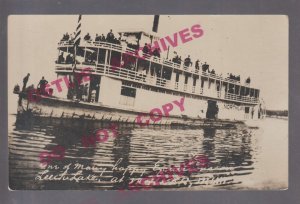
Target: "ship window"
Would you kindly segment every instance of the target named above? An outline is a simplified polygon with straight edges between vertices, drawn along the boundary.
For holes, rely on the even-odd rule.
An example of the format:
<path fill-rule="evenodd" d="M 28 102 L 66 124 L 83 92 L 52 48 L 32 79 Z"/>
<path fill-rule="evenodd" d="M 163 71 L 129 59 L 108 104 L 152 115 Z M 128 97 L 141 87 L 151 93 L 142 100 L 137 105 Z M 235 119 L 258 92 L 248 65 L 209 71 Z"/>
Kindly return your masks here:
<path fill-rule="evenodd" d="M 240 90 L 240 86 L 235 86 L 235 94 L 238 95 Z"/>
<path fill-rule="evenodd" d="M 259 92 L 258 88 L 255 92 L 255 97 L 258 98 L 259 98 Z"/>
<path fill-rule="evenodd" d="M 253 97 L 254 95 L 254 89 L 250 89 L 250 97 Z"/>
<path fill-rule="evenodd" d="M 170 80 L 171 79 L 172 71 L 171 69 L 164 68 L 163 71 L 163 75 L 161 76 L 165 79 Z"/>
<path fill-rule="evenodd" d="M 121 90 L 121 95 L 130 97 L 134 97 L 135 99 L 136 95 L 136 89 L 127 87 L 122 87 Z"/>
<path fill-rule="evenodd" d="M 98 54 L 99 52 L 98 57 L 98 63 L 104 64 L 105 62 L 106 51 L 104 49 L 100 49 L 99 47 Z"/>
<path fill-rule="evenodd" d="M 245 96 L 245 87 L 242 86 L 241 89 L 241 93 L 240 91 L 241 94 L 239 95 L 244 96 Z"/>
<path fill-rule="evenodd" d="M 246 91 L 245 96 L 248 96 L 250 92 L 250 89 L 248 88 L 246 88 Z"/>
<path fill-rule="evenodd" d="M 111 54 L 110 65 L 114 67 L 120 67 L 121 55 L 120 53 L 112 51 Z"/>
<path fill-rule="evenodd" d="M 97 59 L 97 49 L 90 47 L 85 47 L 84 50 L 84 63 L 87 64 L 92 63 L 90 64 L 95 64 L 95 62 Z"/>
<path fill-rule="evenodd" d="M 245 113 L 249 113 L 249 107 L 245 107 Z"/>
<path fill-rule="evenodd" d="M 233 84 L 229 84 L 229 87 L 228 92 L 233 94 L 234 92 L 234 88 L 235 88 Z"/>

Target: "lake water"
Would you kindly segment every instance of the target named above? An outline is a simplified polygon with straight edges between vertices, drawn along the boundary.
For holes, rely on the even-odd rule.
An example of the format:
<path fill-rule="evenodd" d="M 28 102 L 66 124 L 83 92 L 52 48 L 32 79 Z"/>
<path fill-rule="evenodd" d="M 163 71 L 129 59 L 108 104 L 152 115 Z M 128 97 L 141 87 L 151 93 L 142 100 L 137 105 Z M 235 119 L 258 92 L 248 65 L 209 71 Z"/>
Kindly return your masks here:
<path fill-rule="evenodd" d="M 168 168 L 172 165 L 179 167 L 181 163 L 198 155 L 204 155 L 208 160 L 207 167 L 201 168 L 198 172 L 190 173 L 186 172 L 183 176 L 174 176 L 174 180 L 163 183 L 153 189 L 158 190 L 197 190 L 240 189 L 244 190 L 251 189 L 286 189 L 288 184 L 288 121 L 286 120 L 268 118 L 260 122 L 259 128 L 239 127 L 235 129 L 197 129 L 162 127 L 149 127 L 141 128 L 136 126 L 120 125 L 117 138 L 109 137 L 107 141 L 88 148 L 82 146 L 81 140 L 83 136 L 93 131 L 95 128 L 86 124 L 76 123 L 72 126 L 68 126 L 60 124 L 36 122 L 29 127 L 15 127 L 16 115 L 9 115 L 9 181 L 11 189 L 91 189 L 103 190 L 108 189 L 128 189 L 129 182 L 151 175 L 155 175 L 161 168 Z M 48 152 L 57 145 L 64 147 L 65 151 L 64 158 L 60 160 L 54 159 L 49 166 L 41 164 L 39 154 L 44 151 Z M 56 176 L 57 180 L 46 179 L 52 176 Z"/>

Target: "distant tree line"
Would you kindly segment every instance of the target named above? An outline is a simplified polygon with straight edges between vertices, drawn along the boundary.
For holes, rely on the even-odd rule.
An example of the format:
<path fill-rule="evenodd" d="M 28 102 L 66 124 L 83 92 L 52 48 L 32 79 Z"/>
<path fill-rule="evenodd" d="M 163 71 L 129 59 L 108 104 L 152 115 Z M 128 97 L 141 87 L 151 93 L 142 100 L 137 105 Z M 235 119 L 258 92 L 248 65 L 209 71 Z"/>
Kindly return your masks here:
<path fill-rule="evenodd" d="M 288 117 L 288 110 L 266 110 L 266 115 L 269 116 L 279 116 Z"/>

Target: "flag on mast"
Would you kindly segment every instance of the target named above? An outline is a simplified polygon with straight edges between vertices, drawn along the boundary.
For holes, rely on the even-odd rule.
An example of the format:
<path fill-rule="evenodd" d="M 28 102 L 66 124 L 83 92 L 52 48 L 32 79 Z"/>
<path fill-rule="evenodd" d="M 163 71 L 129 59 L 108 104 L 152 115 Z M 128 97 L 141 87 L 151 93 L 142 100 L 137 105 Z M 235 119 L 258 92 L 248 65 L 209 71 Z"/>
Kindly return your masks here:
<path fill-rule="evenodd" d="M 75 71 L 76 69 L 76 65 L 77 61 L 76 60 L 77 50 L 80 43 L 81 37 L 81 23 L 82 15 L 79 15 L 78 20 L 78 21 L 76 29 L 74 41 L 74 54 L 73 75 L 73 82 L 72 82 L 70 74 L 69 79 L 70 83 L 75 83 L 74 84 L 74 93 L 71 94 L 77 96 L 78 84 L 76 77 L 77 79 Z M 67 90 L 70 91 L 71 91 L 71 89 Z M 69 95 L 69 92 L 68 93 Z"/>
<path fill-rule="evenodd" d="M 74 43 L 74 63 L 73 72 L 75 71 L 76 67 L 76 61 L 77 49 L 80 43 L 81 39 L 81 23 L 82 15 L 79 15 L 78 20 L 77 26 L 75 34 Z"/>

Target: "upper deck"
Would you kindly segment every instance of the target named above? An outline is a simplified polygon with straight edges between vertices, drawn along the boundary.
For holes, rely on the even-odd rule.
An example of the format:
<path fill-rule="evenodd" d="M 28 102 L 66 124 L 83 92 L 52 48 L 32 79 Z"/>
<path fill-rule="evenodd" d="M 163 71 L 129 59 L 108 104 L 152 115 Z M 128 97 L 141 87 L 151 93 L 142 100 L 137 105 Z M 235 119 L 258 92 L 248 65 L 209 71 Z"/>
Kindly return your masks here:
<path fill-rule="evenodd" d="M 142 57 L 135 57 L 137 51 L 125 45 L 98 41 L 84 41 L 80 46 L 84 53 L 78 53 L 76 56 L 84 58 L 83 62 L 76 62 L 76 70 L 80 71 L 87 67 L 91 68 L 90 73 L 98 75 L 104 75 L 124 80 L 135 83 L 142 84 L 173 91 L 194 95 L 235 102 L 250 104 L 258 104 L 259 100 L 259 90 L 251 87 L 250 84 L 242 84 L 238 81 L 222 77 L 220 75 L 203 72 L 196 69 L 190 66 L 185 66 L 182 62 L 181 64 L 175 63 L 167 59 L 157 57 L 143 53 Z M 136 61 L 134 69 L 127 69 L 123 67 L 121 62 L 124 55 L 133 55 Z M 72 63 L 57 63 L 56 68 L 56 73 L 69 72 L 73 72 L 73 67 Z M 137 65 L 142 62 L 147 64 L 149 73 L 151 69 L 161 69 L 158 75 L 147 74 L 141 71 Z M 73 43 L 63 41 L 58 44 L 58 49 L 68 53 L 74 49 Z M 96 60 L 92 62 L 86 59 L 89 52 L 97 52 Z M 188 77 L 183 84 L 174 75 L 179 74 Z M 112 63 L 112 57 L 117 56 L 119 56 L 120 63 L 117 65 Z M 163 77 L 163 72 L 169 70 L 172 76 L 168 77 Z M 211 83 L 215 84 L 215 89 L 211 88 Z M 198 79 L 204 82 L 197 84 Z M 191 82 L 187 82 L 189 78 Z M 206 87 L 203 85 L 207 83 Z"/>

